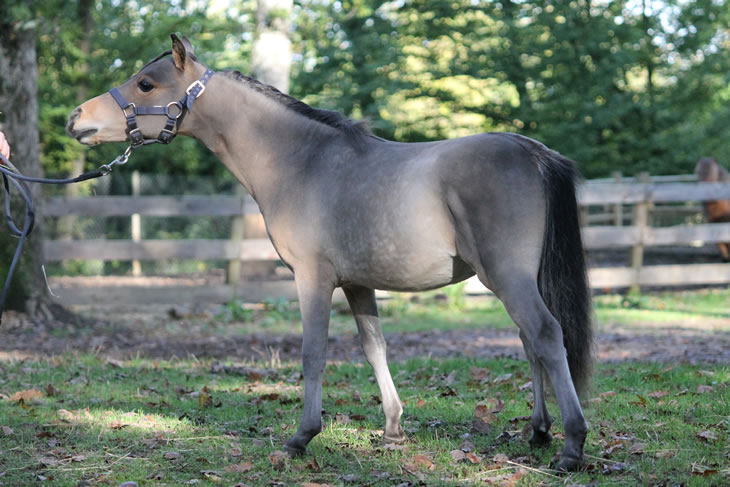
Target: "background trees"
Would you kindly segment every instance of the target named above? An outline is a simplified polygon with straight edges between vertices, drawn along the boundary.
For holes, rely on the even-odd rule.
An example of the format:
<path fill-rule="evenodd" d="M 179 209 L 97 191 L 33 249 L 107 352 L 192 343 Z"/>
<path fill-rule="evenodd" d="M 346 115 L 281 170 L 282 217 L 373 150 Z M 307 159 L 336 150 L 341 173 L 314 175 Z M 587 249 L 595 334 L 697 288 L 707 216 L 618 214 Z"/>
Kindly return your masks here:
<path fill-rule="evenodd" d="M 290 94 L 316 106 L 339 110 L 355 118 L 368 118 L 378 135 L 403 141 L 432 140 L 503 129 L 531 136 L 577 160 L 585 177 L 601 177 L 619 169 L 628 175 L 647 170 L 655 174 L 691 172 L 697 158 L 706 154 L 730 164 L 730 9 L 719 0 L 579 0 L 564 1 L 392 0 L 215 0 L 55 0 L 43 1 L 0 0 L 0 112 L 0 123 L 13 142 L 14 161 L 27 172 L 38 171 L 38 163 L 48 175 L 68 175 L 110 161 L 124 145 L 86 149 L 64 135 L 65 118 L 80 100 L 104 92 L 129 77 L 150 59 L 169 47 L 169 32 L 181 32 L 191 37 L 202 60 L 217 69 L 233 68 L 252 73 L 252 47 L 259 31 L 288 29 L 292 51 Z M 143 172 L 214 176 L 216 180 L 234 184 L 232 178 L 206 149 L 192 139 L 178 138 L 168 147 L 150 147 L 136 153 L 129 165 Z M 128 178 L 111 178 L 111 192 L 128 192 Z M 0 233 L 1 253 L 13 242 Z"/>
<path fill-rule="evenodd" d="M 351 116 L 369 118 L 377 133 L 404 141 L 428 140 L 493 130 L 516 131 L 538 139 L 578 160 L 584 175 L 594 178 L 618 169 L 631 174 L 646 169 L 654 173 L 688 172 L 699 154 L 711 154 L 723 160 L 729 160 L 727 102 L 730 95 L 730 9 L 717 0 L 545 1 L 479 1 L 475 0 L 386 2 L 381 0 L 297 0 L 289 15 L 293 57 L 290 93 L 314 105 L 340 110 Z M 257 27 L 256 0 L 201 1 L 159 0 L 128 2 L 112 0 L 55 1 L 37 6 L 40 116 L 43 166 L 48 170 L 66 172 L 84 150 L 63 135 L 64 118 L 83 93 L 97 94 L 128 77 L 146 61 L 167 47 L 169 31 L 189 34 L 202 58 L 217 69 L 234 68 L 251 73 L 251 49 Z M 215 160 L 191 140 L 176 140 L 174 152 L 155 147 L 136 154 L 134 163 L 146 172 L 169 171 L 226 176 Z M 278 21 L 278 3 L 266 0 L 261 7 L 270 9 L 267 28 L 287 25 Z M 92 148 L 87 157 L 95 162 L 112 156 L 117 147 Z"/>

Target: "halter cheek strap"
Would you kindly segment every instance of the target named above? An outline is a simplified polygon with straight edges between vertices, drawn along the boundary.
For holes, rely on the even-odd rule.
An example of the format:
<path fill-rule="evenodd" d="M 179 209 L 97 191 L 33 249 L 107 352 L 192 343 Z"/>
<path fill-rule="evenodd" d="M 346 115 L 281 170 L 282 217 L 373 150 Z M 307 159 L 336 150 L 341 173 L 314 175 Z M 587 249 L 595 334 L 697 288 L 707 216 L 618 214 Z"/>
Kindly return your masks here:
<path fill-rule="evenodd" d="M 207 83 L 215 72 L 207 68 L 202 77 L 189 85 L 180 101 L 174 101 L 164 106 L 137 106 L 133 103 L 127 101 L 117 88 L 112 88 L 109 92 L 122 110 L 126 119 L 126 132 L 132 148 L 152 143 L 158 143 L 169 144 L 176 134 L 174 130 L 182 120 L 186 111 L 190 111 L 195 100 L 204 93 Z M 167 119 L 164 126 L 156 139 L 145 139 L 138 126 L 136 119 L 137 115 L 165 115 Z"/>

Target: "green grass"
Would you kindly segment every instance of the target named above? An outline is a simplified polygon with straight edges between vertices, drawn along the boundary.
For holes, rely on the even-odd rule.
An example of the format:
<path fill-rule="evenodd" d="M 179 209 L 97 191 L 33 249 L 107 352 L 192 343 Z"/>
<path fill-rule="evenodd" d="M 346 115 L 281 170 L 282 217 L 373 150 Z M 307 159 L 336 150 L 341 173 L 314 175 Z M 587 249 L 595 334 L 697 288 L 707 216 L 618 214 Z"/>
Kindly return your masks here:
<path fill-rule="evenodd" d="M 609 329 L 617 325 L 632 327 L 642 327 L 648 324 L 654 324 L 666 327 L 701 325 L 709 329 L 730 329 L 730 289 L 708 290 L 643 294 L 639 296 L 607 295 L 594 297 L 596 323 L 599 330 L 603 328 Z M 462 287 L 448 286 L 445 293 L 437 292 L 417 294 L 404 294 L 392 293 L 392 298 L 379 303 L 382 325 L 385 333 L 423 332 L 435 329 L 442 330 L 492 328 L 510 328 L 515 326 L 500 301 L 492 296 L 465 299 Z M 271 333 L 302 332 L 296 304 L 271 300 L 258 310 L 246 309 L 239 303 L 232 301 L 217 316 L 217 321 L 229 321 L 228 325 L 217 329 L 220 334 L 234 334 L 267 331 Z M 346 303 L 338 303 L 331 316 L 330 334 L 354 333 L 356 329 L 351 315 Z"/>
<path fill-rule="evenodd" d="M 586 445 L 587 463 L 584 472 L 560 476 L 544 468 L 562 445 L 560 421 L 555 420 L 553 445 L 543 450 L 530 450 L 526 440 L 531 394 L 524 386 L 529 380 L 526 363 L 511 360 L 419 359 L 391 366 L 405 406 L 403 425 L 410 439 L 402 448 L 386 449 L 380 439 L 383 417 L 370 367 L 362 364 L 330 364 L 325 373 L 323 432 L 312 442 L 305 458 L 277 460 L 276 453 L 295 428 L 302 408 L 299 366 L 289 363 L 268 377 L 213 374 L 209 362 L 132 360 L 112 363 L 93 356 L 67 356 L 0 363 L 0 480 L 6 486 L 46 485 L 60 486 L 117 485 L 130 479 L 141 485 L 301 485 L 306 482 L 334 485 L 464 485 L 490 481 L 496 485 L 568 485 L 595 482 L 599 485 L 726 485 L 730 480 L 729 367 L 652 364 L 601 365 L 596 370 L 594 390 L 586 402 L 586 415 L 592 426 Z M 492 406 L 500 400 L 505 409 L 495 414 L 491 431 L 482 435 L 471 430 L 476 405 L 482 401 Z M 476 463 L 453 460 L 449 452 L 460 448 L 466 438 L 473 443 Z M 555 404 L 550 405 L 552 415 L 557 416 Z"/>

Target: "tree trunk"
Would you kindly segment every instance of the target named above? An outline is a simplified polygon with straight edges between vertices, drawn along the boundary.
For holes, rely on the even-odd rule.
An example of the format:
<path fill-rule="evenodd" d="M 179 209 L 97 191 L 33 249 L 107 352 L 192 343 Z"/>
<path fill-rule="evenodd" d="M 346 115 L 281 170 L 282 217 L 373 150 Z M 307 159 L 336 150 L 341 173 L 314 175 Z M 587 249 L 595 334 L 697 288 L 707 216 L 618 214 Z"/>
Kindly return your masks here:
<path fill-rule="evenodd" d="M 288 93 L 289 89 L 291 61 L 292 57 L 291 42 L 289 38 L 289 31 L 293 0 L 257 0 L 257 29 L 252 52 L 252 75 L 261 82 L 275 87 L 284 93 Z M 245 215 L 244 220 L 244 233 L 247 238 L 265 238 L 267 234 L 263 218 L 259 215 Z M 269 262 L 249 262 L 244 265 L 242 271 L 249 277 L 270 277 L 274 272 L 276 265 Z"/>
<path fill-rule="evenodd" d="M 41 176 L 38 124 L 36 41 L 35 23 L 31 21 L 10 23 L 6 19 L 0 22 L 0 106 L 4 119 L 3 129 L 11 146 L 12 160 L 18 169 L 28 176 Z M 47 308 L 48 299 L 45 291 L 46 285 L 41 266 L 44 261 L 41 232 L 42 228 L 39 187 L 32 183 L 31 188 L 36 210 L 36 222 L 35 229 L 26 242 L 22 257 L 13 280 L 12 290 L 6 304 L 8 308 L 24 310 L 32 315 Z M 4 279 L 18 240 L 10 236 L 4 224 L 0 234 L 0 278 Z M 18 223 L 22 222 L 22 200 L 13 197 L 13 205 Z"/>
<path fill-rule="evenodd" d="M 274 86 L 284 93 L 288 93 L 291 61 L 292 54 L 291 49 L 291 42 L 289 38 L 289 31 L 293 0 L 257 0 L 257 32 L 252 51 L 252 67 L 253 75 L 261 82 Z"/>
<path fill-rule="evenodd" d="M 89 67 L 88 58 L 89 60 L 92 31 L 92 8 L 94 4 L 94 0 L 80 0 L 77 9 L 78 17 L 82 30 L 82 35 L 79 46 L 81 54 L 81 60 L 79 68 L 80 74 L 77 90 L 77 102 L 80 104 L 90 98 L 89 97 L 87 81 Z M 77 220 L 74 215 L 69 215 L 59 219 L 58 225 L 59 237 L 63 239 L 73 240 L 73 230 Z M 81 151 L 76 159 L 71 162 L 71 171 L 70 176 L 75 176 L 84 172 L 86 160 L 86 151 Z M 73 198 L 79 196 L 79 186 L 75 184 L 70 184 L 65 187 L 66 196 Z"/>

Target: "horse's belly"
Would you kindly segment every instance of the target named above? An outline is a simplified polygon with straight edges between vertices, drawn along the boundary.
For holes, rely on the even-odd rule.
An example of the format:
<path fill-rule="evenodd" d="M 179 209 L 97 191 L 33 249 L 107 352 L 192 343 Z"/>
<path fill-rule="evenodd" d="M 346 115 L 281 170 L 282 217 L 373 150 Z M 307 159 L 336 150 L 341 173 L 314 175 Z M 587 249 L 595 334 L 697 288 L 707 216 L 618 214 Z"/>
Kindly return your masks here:
<path fill-rule="evenodd" d="M 396 244 L 390 245 L 386 242 L 381 242 L 378 249 L 367 258 L 360 256 L 342 277 L 345 283 L 357 284 L 376 289 L 395 291 L 419 291 L 437 288 L 463 280 L 473 275 L 473 271 L 449 249 L 445 248 L 438 250 L 427 249 L 427 245 L 416 245 L 406 252 Z"/>

